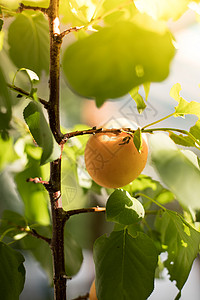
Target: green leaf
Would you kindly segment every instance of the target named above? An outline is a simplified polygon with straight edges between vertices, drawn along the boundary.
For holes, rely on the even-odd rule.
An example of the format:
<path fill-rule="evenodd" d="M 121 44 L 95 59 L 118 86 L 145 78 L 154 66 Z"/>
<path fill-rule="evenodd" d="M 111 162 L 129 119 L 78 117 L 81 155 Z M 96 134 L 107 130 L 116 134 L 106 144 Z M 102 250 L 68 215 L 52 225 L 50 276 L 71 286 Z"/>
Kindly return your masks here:
<path fill-rule="evenodd" d="M 34 258 L 38 261 L 40 265 L 46 273 L 48 277 L 50 285 L 53 281 L 53 269 L 51 251 L 49 246 L 44 240 L 38 239 L 29 235 L 28 234 L 25 238 L 20 241 L 20 245 L 23 250 L 29 250 L 32 254 Z M 37 232 L 38 233 L 46 237 L 51 238 L 51 230 L 50 226 L 31 226 L 31 228 L 36 230 Z"/>
<path fill-rule="evenodd" d="M 185 134 L 185 136 L 181 134 L 179 135 L 177 135 L 172 132 L 171 131 L 169 137 L 170 135 L 170 137 L 176 144 L 188 147 L 193 147 L 195 146 L 195 142 L 190 136 L 186 136 Z"/>
<path fill-rule="evenodd" d="M 88 24 L 89 22 L 92 18 L 96 9 L 96 7 L 99 1 L 97 0 L 84 0 L 80 1 L 76 0 L 67 1 L 61 0 L 60 3 L 60 13 L 62 17 L 62 22 L 69 24 L 70 22 L 72 26 L 74 26 Z"/>
<path fill-rule="evenodd" d="M 141 174 L 132 182 L 126 186 L 125 186 L 122 188 L 126 190 L 131 194 L 141 191 L 145 191 L 143 190 L 148 189 L 156 190 L 158 185 L 160 185 L 160 183 L 159 182 L 154 180 L 150 177 L 146 175 Z"/>
<path fill-rule="evenodd" d="M 122 190 L 115 190 L 110 196 L 108 199 L 106 206 L 106 215 L 107 221 L 115 222 L 118 223 L 126 225 L 132 224 L 138 222 L 143 218 L 144 218 L 145 212 L 143 207 L 141 203 L 136 199 L 130 196 L 131 195 L 127 192 Z"/>
<path fill-rule="evenodd" d="M 145 175 L 141 175 L 132 182 L 126 186 L 122 188 L 127 191 L 133 196 L 136 194 L 141 192 L 149 197 L 154 199 L 159 202 L 159 203 L 164 204 L 168 203 L 175 199 L 173 193 L 161 185 L 161 183 L 157 181 L 152 179 L 151 177 Z M 146 197 L 141 196 L 143 205 L 147 208 L 152 204 L 149 201 Z"/>
<path fill-rule="evenodd" d="M 139 127 L 135 132 L 133 137 L 133 141 L 136 148 L 139 153 L 141 152 L 142 146 L 142 137 L 141 130 Z"/>
<path fill-rule="evenodd" d="M 168 32 L 161 34 L 146 30 L 130 22 L 118 22 L 115 26 L 102 29 L 98 32 L 94 33 L 86 38 L 78 41 L 69 46 L 66 50 L 64 54 L 62 65 L 69 84 L 73 90 L 84 97 L 95 98 L 102 104 L 106 99 L 119 97 L 124 95 L 137 86 L 148 81 L 161 81 L 165 79 L 169 72 L 169 64 L 174 54 L 174 47 L 172 46 L 171 37 Z"/>
<path fill-rule="evenodd" d="M 195 125 L 190 128 L 190 132 L 196 139 L 200 141 L 200 120 L 198 120 Z"/>
<path fill-rule="evenodd" d="M 8 235 L 12 237 L 22 233 L 23 232 L 19 229 L 22 228 L 26 228 L 27 224 L 26 219 L 21 215 L 13 211 L 7 210 L 5 210 L 1 219 L 0 226 L 0 235 Z"/>
<path fill-rule="evenodd" d="M 94 257 L 96 272 L 96 287 L 98 299 L 105 300 L 115 299 L 122 300 L 146 300 L 153 290 L 154 286 L 154 275 L 157 262 L 157 256 L 158 254 L 153 242 L 148 236 L 143 233 L 139 232 L 136 237 L 132 237 L 126 230 L 112 232 L 110 236 L 106 238 L 106 235 L 102 236 L 95 241 L 94 248 Z"/>
<path fill-rule="evenodd" d="M 38 83 L 39 79 L 38 75 L 34 72 L 33 71 L 26 68 L 21 68 L 18 70 L 17 71 L 14 76 L 13 82 L 13 86 L 14 85 L 16 77 L 18 73 L 23 71 L 26 72 L 27 75 L 31 84 L 31 86 L 36 83 Z"/>
<path fill-rule="evenodd" d="M 191 269 L 193 262 L 197 255 L 199 251 L 200 233 L 190 226 L 178 213 L 168 210 L 163 212 L 162 216 L 157 217 L 157 228 L 161 235 L 161 241 L 163 245 L 165 245 L 164 249 L 168 252 L 168 257 L 164 264 L 169 272 L 171 281 L 175 280 L 177 288 L 181 290 L 187 279 Z"/>
<path fill-rule="evenodd" d="M 183 116 L 186 114 L 193 114 L 200 118 L 200 103 L 193 101 L 188 102 L 180 96 L 181 87 L 182 86 L 178 83 L 171 88 L 170 95 L 173 98 L 179 103 L 178 106 L 175 107 L 175 116 Z"/>
<path fill-rule="evenodd" d="M 174 196 L 172 192 L 168 190 L 163 188 L 159 194 L 157 195 L 155 200 L 160 203 L 162 204 L 166 204 L 173 201 L 174 200 Z"/>
<path fill-rule="evenodd" d="M 170 96 L 178 102 L 180 101 L 181 97 L 180 95 L 181 87 L 180 83 L 177 83 L 173 85 L 170 91 Z"/>
<path fill-rule="evenodd" d="M 82 250 L 80 246 L 77 242 L 67 230 L 65 228 L 65 235 L 64 233 L 65 240 L 64 244 L 65 250 L 66 263 L 65 268 L 66 268 L 66 272 L 68 276 L 72 276 L 78 273 L 78 271 L 79 271 L 83 261 L 83 257 Z"/>
<path fill-rule="evenodd" d="M 26 5 L 37 6 L 47 8 L 49 7 L 49 0 L 25 0 L 21 1 L 18 2 L 21 2 Z"/>
<path fill-rule="evenodd" d="M 133 88 L 129 93 L 130 95 L 136 103 L 138 112 L 140 113 L 144 112 L 143 111 L 146 107 L 146 105 L 144 101 L 142 96 L 138 93 L 139 89 L 139 87 L 135 87 L 137 88 Z"/>
<path fill-rule="evenodd" d="M 15 19 L 11 24 L 9 28 L 8 35 L 8 40 L 10 47 L 10 56 L 13 61 L 18 68 L 24 68 L 32 70 L 40 76 L 43 69 L 48 75 L 49 69 L 49 41 L 48 22 L 42 13 L 36 12 L 29 12 L 27 11 L 17 15 Z"/>
<path fill-rule="evenodd" d="M 98 18 L 99 18 L 104 21 L 104 23 L 112 25 L 120 21 L 125 20 L 130 20 L 137 11 L 134 2 L 129 2 L 125 0 L 102 0 L 104 1 L 100 1 L 98 5 L 94 14 L 94 19 L 98 20 Z"/>
<path fill-rule="evenodd" d="M 23 265 L 24 259 L 23 255 L 22 254 L 3 243 L 1 241 L 0 243 L 0 279 L 1 277 L 0 286 L 0 294 L 2 299 L 7 300 L 14 300 L 19 299 L 19 295 L 20 295 L 23 289 L 25 280 L 25 269 Z"/>
<path fill-rule="evenodd" d="M 13 140 L 13 139 L 9 137 L 8 139 L 4 140 L 3 140 L 0 135 L 0 171 L 8 164 L 16 160 L 18 157 L 14 149 Z"/>
<path fill-rule="evenodd" d="M 145 93 L 145 100 L 147 101 L 149 94 L 150 88 L 150 84 L 152 83 L 149 82 L 147 82 L 143 84 L 144 89 Z"/>
<path fill-rule="evenodd" d="M 10 126 L 9 124 L 11 119 L 12 112 L 11 109 L 11 101 L 12 103 L 10 92 L 8 89 L 4 75 L 2 70 L 0 66 L 0 87 L 1 85 L 0 92 L 0 132 L 3 131 L 3 132 L 8 130 Z"/>
<path fill-rule="evenodd" d="M 151 150 L 152 152 L 151 157 L 154 168 L 155 168 L 164 184 L 172 191 L 177 198 L 180 203 L 186 208 L 191 208 L 196 209 L 200 208 L 200 184 L 199 186 L 200 178 L 200 171 L 198 165 L 198 160 L 196 155 L 190 151 L 181 151 L 166 134 L 155 134 L 151 137 L 150 142 Z"/>
<path fill-rule="evenodd" d="M 28 105 L 24 110 L 24 118 L 34 139 L 37 143 L 43 150 L 42 156 L 41 159 L 41 165 L 52 161 L 55 160 L 60 157 L 61 151 L 59 145 L 57 144 L 49 127 L 42 111 L 41 106 L 40 104 L 35 102 L 31 101 Z"/>
<path fill-rule="evenodd" d="M 28 157 L 29 161 L 24 171 L 18 173 L 15 177 L 15 183 L 16 181 L 18 191 L 24 203 L 25 207 L 25 215 L 28 220 L 33 223 L 38 223 L 44 225 L 49 225 L 50 221 L 47 198 L 47 194 L 44 187 L 40 184 L 36 184 L 25 182 L 29 178 L 40 177 L 44 178 L 43 173 L 42 174 L 43 169 L 40 167 L 39 160 L 34 158 L 35 157 L 30 157 L 30 150 L 27 149 L 31 148 L 36 147 L 28 145 L 30 146 L 26 146 L 26 150 Z"/>
<path fill-rule="evenodd" d="M 175 109 L 176 116 L 181 116 L 187 114 L 191 114 L 196 115 L 199 119 L 200 117 L 200 103 L 193 101 L 189 102 L 182 98 L 181 98 L 179 102 L 179 104 Z"/>
<path fill-rule="evenodd" d="M 30 250 L 35 258 L 40 264 L 47 274 L 51 285 L 53 282 L 53 271 L 52 256 L 50 248 L 48 244 L 44 241 L 28 235 L 21 241 L 22 248 L 26 250 Z M 64 244 L 64 249 L 65 253 L 66 261 L 65 269 L 68 276 L 72 276 L 76 274 L 79 270 L 81 266 L 83 260 L 82 249 L 76 241 L 65 228 L 64 239 L 65 239 Z M 38 227 L 30 226 L 35 229 L 38 233 L 51 239 L 52 234 L 52 230 L 50 226 L 42 226 Z"/>

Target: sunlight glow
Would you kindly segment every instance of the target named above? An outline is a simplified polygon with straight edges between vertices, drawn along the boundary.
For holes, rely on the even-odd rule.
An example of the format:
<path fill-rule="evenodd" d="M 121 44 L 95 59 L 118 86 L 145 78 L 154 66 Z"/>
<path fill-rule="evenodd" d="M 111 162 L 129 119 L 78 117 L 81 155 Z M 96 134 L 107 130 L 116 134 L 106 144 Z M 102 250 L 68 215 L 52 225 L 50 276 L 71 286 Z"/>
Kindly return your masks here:
<path fill-rule="evenodd" d="M 200 4 L 195 2 L 190 2 L 188 5 L 189 8 L 195 12 L 200 15 Z"/>

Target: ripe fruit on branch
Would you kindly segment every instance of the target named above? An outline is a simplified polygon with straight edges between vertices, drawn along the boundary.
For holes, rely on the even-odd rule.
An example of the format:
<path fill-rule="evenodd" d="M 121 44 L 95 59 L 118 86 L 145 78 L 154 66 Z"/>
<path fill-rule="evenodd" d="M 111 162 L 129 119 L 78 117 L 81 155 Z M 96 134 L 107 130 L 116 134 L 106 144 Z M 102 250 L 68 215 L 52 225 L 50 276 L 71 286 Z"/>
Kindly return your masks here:
<path fill-rule="evenodd" d="M 142 149 L 140 154 L 134 145 L 133 139 L 126 132 L 122 132 L 118 134 L 112 133 L 98 133 L 90 137 L 87 143 L 85 150 L 85 160 L 86 168 L 88 172 L 94 181 L 98 184 L 104 187 L 111 188 L 116 188 L 125 186 L 139 176 L 146 164 L 147 160 L 148 151 L 148 147 L 145 138 L 142 137 Z"/>
<path fill-rule="evenodd" d="M 89 300 L 98 300 L 96 294 L 95 279 L 92 283 L 89 294 Z"/>

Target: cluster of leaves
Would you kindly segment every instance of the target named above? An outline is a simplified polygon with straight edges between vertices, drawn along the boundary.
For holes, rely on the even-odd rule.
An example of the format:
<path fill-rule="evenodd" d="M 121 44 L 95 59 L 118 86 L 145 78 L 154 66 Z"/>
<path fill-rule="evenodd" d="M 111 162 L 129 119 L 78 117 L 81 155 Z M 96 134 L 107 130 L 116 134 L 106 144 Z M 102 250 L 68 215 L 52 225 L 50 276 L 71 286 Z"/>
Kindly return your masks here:
<path fill-rule="evenodd" d="M 7 30 L 1 18 L 0 23 L 0 130 L 1 134 L 0 161 L 1 209 L 0 244 L 1 294 L 4 299 L 17 299 L 23 288 L 25 277 L 22 255 L 8 245 L 11 241 L 16 249 L 29 250 L 47 273 L 51 284 L 52 278 L 51 252 L 45 240 L 35 238 L 34 233 L 51 238 L 51 224 L 46 190 L 40 185 L 25 183 L 27 178 L 40 177 L 48 181 L 49 173 L 47 163 L 60 157 L 60 150 L 48 126 L 37 92 L 38 76 L 49 72 L 49 54 L 48 21 L 41 12 L 24 10 L 20 13 L 16 12 L 20 3 L 48 8 L 49 0 L 25 1 L 14 0 L 9 2 L 2 1 L 0 15 L 13 15 L 13 20 Z M 180 292 L 187 279 L 192 265 L 198 253 L 200 240 L 199 223 L 196 214 L 200 208 L 200 180 L 199 159 L 192 151 L 179 149 L 176 144 L 199 149 L 200 145 L 200 120 L 187 131 L 179 130 L 180 134 L 175 134 L 176 130 L 172 128 L 164 128 L 158 129 L 169 132 L 169 137 L 163 134 L 153 135 L 150 141 L 152 164 L 166 187 L 147 176 L 143 175 L 121 190 L 103 190 L 107 193 L 106 220 L 114 224 L 114 228 L 109 236 L 105 235 L 99 237 L 94 243 L 94 259 L 96 267 L 96 286 L 99 299 L 133 299 L 146 299 L 153 291 L 155 274 L 160 253 L 168 251 L 168 258 L 163 263 Z M 77 25 L 76 41 L 65 49 L 62 59 L 63 71 L 72 90 L 84 97 L 96 99 L 97 106 L 101 106 L 108 98 L 117 98 L 129 93 L 136 102 L 139 113 L 146 108 L 146 102 L 139 93 L 139 85 L 143 84 L 147 100 L 150 82 L 165 80 L 169 72 L 170 63 L 175 53 L 172 36 L 166 25 L 166 21 L 171 17 L 175 20 L 185 12 L 190 1 L 181 1 L 153 0 L 150 8 L 147 0 L 129 1 L 125 0 L 83 1 L 61 1 L 60 10 L 63 24 L 71 23 L 72 28 Z M 86 140 L 84 137 L 75 137 L 68 142 L 63 151 L 63 175 L 62 184 L 64 208 L 68 210 L 85 206 L 90 193 L 102 193 L 102 188 L 93 183 L 87 176 L 80 162 Z M 79 271 L 83 258 L 81 246 L 77 243 L 76 234 L 72 235 L 69 230 L 65 230 L 66 275 L 73 276 Z M 174 118 L 194 113 L 200 119 L 200 103 L 188 102 L 180 96 L 180 85 L 176 84 L 171 91 L 171 95 L 179 104 L 175 107 Z M 152 126 L 148 125 L 137 133 L 134 140 L 139 150 L 141 132 L 153 132 Z M 24 96 L 24 89 L 30 89 L 23 101 L 16 101 L 16 94 L 6 86 L 10 81 L 13 90 Z M 175 202 L 179 204 L 179 211 L 175 212 L 164 207 Z M 28 127 L 15 115 L 19 108 Z M 10 289 L 10 282 L 15 282 L 15 288 Z M 73 130 L 87 129 L 84 125 Z M 23 89 L 15 89 L 18 82 Z M 18 195 L 15 190 L 14 181 L 18 191 Z M 13 74 L 17 74 L 12 82 Z M 160 9 L 154 10 L 157 5 Z"/>

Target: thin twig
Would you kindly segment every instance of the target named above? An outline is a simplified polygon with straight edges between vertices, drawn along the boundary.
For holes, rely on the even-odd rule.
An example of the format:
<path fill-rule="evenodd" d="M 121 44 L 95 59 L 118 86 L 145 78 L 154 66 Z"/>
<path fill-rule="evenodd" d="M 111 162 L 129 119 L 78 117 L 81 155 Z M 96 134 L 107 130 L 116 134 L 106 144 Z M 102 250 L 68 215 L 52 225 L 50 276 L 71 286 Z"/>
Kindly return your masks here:
<path fill-rule="evenodd" d="M 47 181 L 43 181 L 41 177 L 40 178 L 37 177 L 33 178 L 29 178 L 25 181 L 30 182 L 36 183 L 34 184 L 40 183 L 44 185 L 49 185 L 49 182 Z"/>
<path fill-rule="evenodd" d="M 60 33 L 60 35 L 59 35 L 62 40 L 67 34 L 68 34 L 72 32 L 76 32 L 85 27 L 83 26 L 73 26 L 75 27 L 71 27 L 67 29 Z"/>
<path fill-rule="evenodd" d="M 166 211 L 166 208 L 157 201 L 154 199 L 142 193 L 138 193 L 134 196 L 137 197 L 139 196 L 147 198 L 149 200 L 154 203 L 158 206 L 163 210 Z"/>
<path fill-rule="evenodd" d="M 65 215 L 65 219 L 68 220 L 71 216 L 83 213 L 89 213 L 93 212 L 98 213 L 105 212 L 106 210 L 106 208 L 104 207 L 90 207 L 90 208 L 74 209 L 75 210 L 64 211 Z"/>
<path fill-rule="evenodd" d="M 158 120 L 146 125 L 147 126 L 142 127 L 142 130 L 146 129 L 148 127 L 159 123 L 175 115 L 175 111 L 174 113 L 172 113 Z"/>
<path fill-rule="evenodd" d="M 38 233 L 37 232 L 35 229 L 31 229 L 28 227 L 23 228 L 25 227 L 18 227 L 20 231 L 25 232 L 28 234 L 33 236 L 39 239 L 41 239 L 48 243 L 49 244 L 51 243 L 51 239 L 41 235 Z"/>
<path fill-rule="evenodd" d="M 37 6 L 25 5 L 22 3 L 20 3 L 19 7 L 16 12 L 19 13 L 20 13 L 25 10 L 29 10 L 40 11 L 44 13 L 45 14 L 49 13 L 48 12 L 48 8 L 39 7 Z"/>
<path fill-rule="evenodd" d="M 26 182 L 27 180 L 27 182 L 31 182 L 35 184 L 38 184 L 39 183 L 43 185 L 48 192 L 51 192 L 52 190 L 52 186 L 49 181 L 45 181 L 41 179 L 43 178 L 34 177 L 36 178 L 27 178 Z"/>
<path fill-rule="evenodd" d="M 12 90 L 18 93 L 23 96 L 27 97 L 32 98 L 29 93 L 18 87 L 14 85 L 8 84 L 6 85 Z M 49 105 L 47 101 L 43 99 L 38 97 L 39 102 L 44 105 L 45 108 L 47 109 Z"/>

